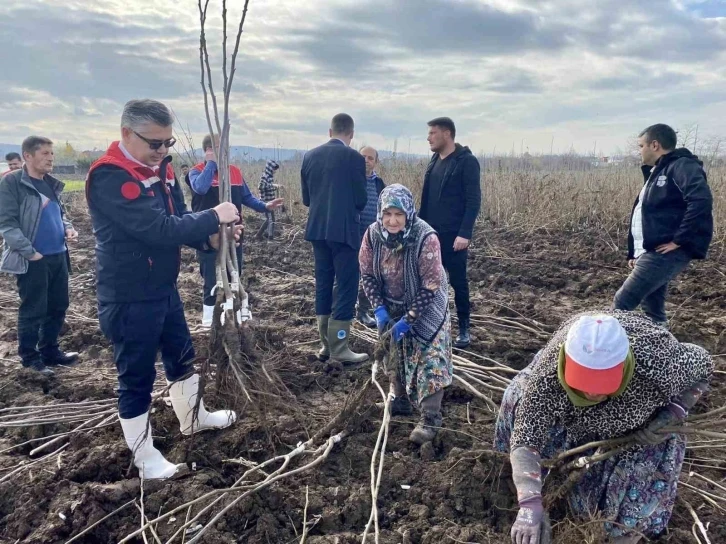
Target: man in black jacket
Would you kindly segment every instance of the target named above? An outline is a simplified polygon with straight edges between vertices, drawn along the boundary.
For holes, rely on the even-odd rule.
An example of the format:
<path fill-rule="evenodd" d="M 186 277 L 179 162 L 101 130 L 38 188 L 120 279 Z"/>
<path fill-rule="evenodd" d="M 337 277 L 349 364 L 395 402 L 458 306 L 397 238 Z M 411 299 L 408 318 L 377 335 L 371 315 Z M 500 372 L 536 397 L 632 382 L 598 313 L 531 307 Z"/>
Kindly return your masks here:
<path fill-rule="evenodd" d="M 473 228 L 481 206 L 480 164 L 469 148 L 455 143 L 456 128 L 453 121 L 446 117 L 430 120 L 428 139 L 433 156 L 428 166 L 425 176 L 419 216 L 428 223 L 438 232 L 441 244 L 442 260 L 449 276 L 449 280 L 455 292 L 455 302 L 459 324 L 459 333 L 454 345 L 458 348 L 466 348 L 470 343 L 470 307 L 467 271 L 468 250 L 472 236 Z"/>
<path fill-rule="evenodd" d="M 367 203 L 365 158 L 349 146 L 354 134 L 354 121 L 349 115 L 342 113 L 334 116 L 329 131 L 330 141 L 306 153 L 301 170 L 303 204 L 310 208 L 305 237 L 313 246 L 315 262 L 316 296 L 316 312 L 322 348 L 318 355 L 320 360 L 332 359 L 344 363 L 359 363 L 368 359 L 368 355 L 354 353 L 348 347 L 349 331 L 353 319 L 358 289 L 359 275 L 358 252 L 361 244 L 360 223 L 360 213 Z M 333 284 L 337 284 L 334 297 Z"/>
<path fill-rule="evenodd" d="M 686 268 L 691 259 L 705 259 L 713 234 L 712 196 L 702 162 L 686 148 L 676 149 L 677 137 L 674 129 L 662 123 L 647 127 L 640 135 L 638 143 L 643 161 L 644 185 L 633 207 L 628 243 L 628 265 L 633 271 L 615 296 L 614 305 L 615 309 L 634 310 L 640 305 L 646 314 L 657 323 L 667 326 L 665 301 L 668 283 Z"/>

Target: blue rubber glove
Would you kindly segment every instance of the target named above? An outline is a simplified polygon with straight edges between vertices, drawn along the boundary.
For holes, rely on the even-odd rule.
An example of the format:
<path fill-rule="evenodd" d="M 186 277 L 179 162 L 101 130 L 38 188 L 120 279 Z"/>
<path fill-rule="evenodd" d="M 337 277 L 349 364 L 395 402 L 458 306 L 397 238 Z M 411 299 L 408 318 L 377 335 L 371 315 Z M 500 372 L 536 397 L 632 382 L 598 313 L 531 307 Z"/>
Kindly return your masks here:
<path fill-rule="evenodd" d="M 393 326 L 392 330 L 392 334 L 394 341 L 398 342 L 402 340 L 406 333 L 411 329 L 411 325 L 403 317 Z"/>
<path fill-rule="evenodd" d="M 385 330 L 386 326 L 391 320 L 390 316 L 385 306 L 380 306 L 374 310 L 374 315 L 376 320 L 379 337 Z"/>

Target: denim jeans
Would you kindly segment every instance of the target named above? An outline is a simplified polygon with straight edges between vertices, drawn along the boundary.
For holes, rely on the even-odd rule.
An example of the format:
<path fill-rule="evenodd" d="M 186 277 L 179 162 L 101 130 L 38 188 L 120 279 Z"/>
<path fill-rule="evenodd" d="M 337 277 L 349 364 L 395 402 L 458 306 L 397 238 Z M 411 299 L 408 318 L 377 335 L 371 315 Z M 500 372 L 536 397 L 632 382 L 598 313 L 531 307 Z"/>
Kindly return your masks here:
<path fill-rule="evenodd" d="M 687 267 L 691 259 L 687 252 L 682 249 L 678 249 L 662 255 L 653 251 L 648 251 L 637 259 L 634 269 L 616 294 L 614 300 L 614 308 L 617 309 L 630 311 L 634 310 L 640 305 L 645 314 L 659 324 L 667 324 L 667 318 L 665 310 L 665 301 L 669 282 Z"/>

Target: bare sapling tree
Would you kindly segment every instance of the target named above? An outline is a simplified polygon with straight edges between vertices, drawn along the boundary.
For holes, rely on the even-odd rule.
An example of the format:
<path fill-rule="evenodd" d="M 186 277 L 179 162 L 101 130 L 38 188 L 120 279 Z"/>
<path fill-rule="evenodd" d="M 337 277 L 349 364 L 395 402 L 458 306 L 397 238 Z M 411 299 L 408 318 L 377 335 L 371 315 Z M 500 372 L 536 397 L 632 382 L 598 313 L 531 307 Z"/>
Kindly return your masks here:
<path fill-rule="evenodd" d="M 254 343 L 248 321 L 250 316 L 248 295 L 242 284 L 236 254 L 236 244 L 233 225 L 223 225 L 220 230 L 216 264 L 217 296 L 210 338 L 209 360 L 217 363 L 217 381 L 218 389 L 229 379 L 233 385 L 232 390 L 236 392 L 242 391 L 242 400 L 246 403 L 252 402 L 251 391 L 260 391 L 255 376 L 279 392 L 280 380 L 272 378 L 263 365 L 255 365 Z M 222 98 L 220 102 L 215 92 L 213 72 L 211 66 L 206 32 L 209 0 L 198 0 L 200 23 L 200 37 L 199 58 L 205 110 L 208 128 L 217 162 L 219 197 L 220 202 L 231 202 L 229 137 L 230 133 L 230 98 L 236 70 L 236 63 L 244 25 L 247 16 L 249 0 L 245 0 L 239 22 L 233 51 L 228 60 L 227 33 L 227 1 L 222 0 Z"/>
<path fill-rule="evenodd" d="M 191 131 L 188 125 L 186 127 L 182 125 L 181 121 L 174 110 L 172 108 L 172 113 L 176 121 L 174 126 L 180 126 L 179 130 L 174 129 L 174 136 L 182 151 L 177 150 L 176 155 L 179 160 L 183 162 L 186 162 L 192 166 L 196 165 L 199 161 L 197 155 L 196 148 Z"/>

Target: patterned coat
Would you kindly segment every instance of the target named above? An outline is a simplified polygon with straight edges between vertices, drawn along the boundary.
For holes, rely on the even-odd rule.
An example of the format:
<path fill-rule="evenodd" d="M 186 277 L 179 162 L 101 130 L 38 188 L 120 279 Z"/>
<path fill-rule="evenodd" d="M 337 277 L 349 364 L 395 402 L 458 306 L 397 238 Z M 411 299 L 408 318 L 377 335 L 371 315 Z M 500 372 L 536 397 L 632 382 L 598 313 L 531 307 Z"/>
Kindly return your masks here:
<path fill-rule="evenodd" d="M 659 408 L 667 406 L 671 400 L 698 382 L 709 381 L 714 369 L 714 363 L 709 353 L 699 346 L 680 342 L 665 329 L 655 324 L 648 318 L 634 313 L 615 310 L 605 310 L 597 312 L 614 316 L 624 328 L 629 338 L 635 359 L 635 371 L 631 382 L 623 394 L 591 407 L 578 408 L 571 403 L 558 378 L 557 370 L 560 351 L 570 327 L 582 314 L 573 317 L 564 323 L 540 353 L 538 359 L 532 366 L 532 373 L 519 404 L 510 445 L 512 451 L 520 446 L 528 446 L 540 452 L 546 448 L 551 427 L 562 426 L 566 428 L 569 442 L 581 444 L 586 442 L 623 436 L 644 425 Z"/>

